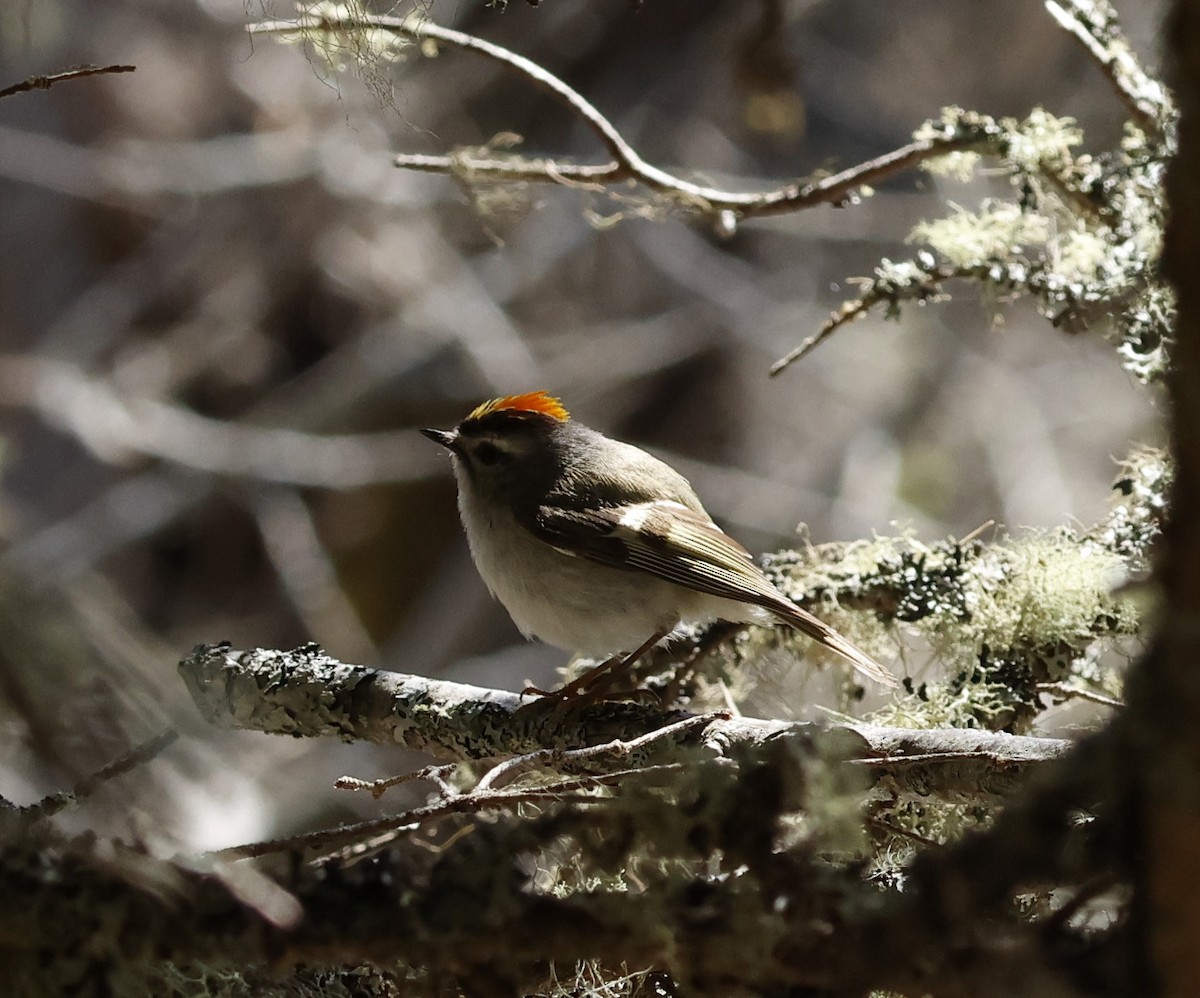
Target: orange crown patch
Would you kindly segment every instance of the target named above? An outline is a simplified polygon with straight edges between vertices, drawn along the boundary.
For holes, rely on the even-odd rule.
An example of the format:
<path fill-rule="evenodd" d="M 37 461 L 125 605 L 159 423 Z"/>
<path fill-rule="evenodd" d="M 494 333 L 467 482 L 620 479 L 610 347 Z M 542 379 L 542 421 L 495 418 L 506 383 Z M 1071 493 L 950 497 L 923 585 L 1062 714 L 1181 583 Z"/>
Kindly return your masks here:
<path fill-rule="evenodd" d="M 571 417 L 559 400 L 544 391 L 536 391 L 519 395 L 509 396 L 487 401 L 475 408 L 468 416 L 466 421 L 474 420 L 498 411 L 532 412 L 546 415 L 558 421 L 565 422 Z"/>

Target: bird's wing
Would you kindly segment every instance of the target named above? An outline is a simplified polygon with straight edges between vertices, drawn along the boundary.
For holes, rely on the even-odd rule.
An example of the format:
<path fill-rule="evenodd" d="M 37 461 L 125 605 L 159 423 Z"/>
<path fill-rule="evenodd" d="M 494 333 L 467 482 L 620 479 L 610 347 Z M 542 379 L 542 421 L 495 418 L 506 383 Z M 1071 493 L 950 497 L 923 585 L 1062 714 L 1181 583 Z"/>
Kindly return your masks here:
<path fill-rule="evenodd" d="M 706 514 L 673 501 L 659 500 L 585 510 L 556 505 L 540 505 L 526 524 L 534 535 L 567 555 L 586 558 L 605 565 L 645 571 L 680 586 L 727 599 L 760 606 L 847 659 L 862 674 L 886 687 L 899 685 L 892 673 L 819 619 L 786 598 L 771 584 L 743 547 L 718 528 Z"/>
<path fill-rule="evenodd" d="M 743 547 L 718 528 L 708 516 L 674 501 L 657 500 L 640 503 L 585 510 L 542 504 L 527 525 L 534 535 L 562 552 L 612 566 L 645 571 L 663 579 L 694 590 L 729 599 L 758 605 L 783 613 L 792 605 L 772 586 Z"/>

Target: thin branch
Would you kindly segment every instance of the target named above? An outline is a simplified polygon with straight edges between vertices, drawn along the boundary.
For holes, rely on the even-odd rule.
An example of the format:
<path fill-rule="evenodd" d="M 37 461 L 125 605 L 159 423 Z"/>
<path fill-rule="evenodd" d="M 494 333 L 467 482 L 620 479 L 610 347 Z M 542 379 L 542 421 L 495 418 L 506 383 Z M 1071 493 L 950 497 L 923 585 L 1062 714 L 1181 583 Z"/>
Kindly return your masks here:
<path fill-rule="evenodd" d="M 822 325 L 817 332 L 809 336 L 784 356 L 773 363 L 769 369 L 769 375 L 773 377 L 780 374 L 789 367 L 803 358 L 840 328 L 865 316 L 873 306 L 883 300 L 885 296 L 880 289 L 872 288 L 869 292 L 857 299 L 843 303 Z"/>
<path fill-rule="evenodd" d="M 543 749 L 507 760 L 496 766 L 483 776 L 475 787 L 475 792 L 493 789 L 508 784 L 522 771 L 539 766 L 550 766 L 558 768 L 605 755 L 624 758 L 662 738 L 666 738 L 694 729 L 705 727 L 714 719 L 728 719 L 728 714 L 707 714 L 686 718 L 627 741 L 616 739 L 606 743 L 573 750 Z"/>
<path fill-rule="evenodd" d="M 371 849 L 381 848 L 399 836 L 450 815 L 475 814 L 485 811 L 509 808 L 516 804 L 537 802 L 548 803 L 600 804 L 604 798 L 586 794 L 587 790 L 616 784 L 630 777 L 654 774 L 678 769 L 680 764 L 666 764 L 566 779 L 542 786 L 517 789 L 479 790 L 442 797 L 429 804 L 403 812 L 301 835 L 226 848 L 212 855 L 223 860 L 260 857 L 280 852 L 321 850 L 326 851 L 371 839 Z"/>
<path fill-rule="evenodd" d="M 1161 134 L 1163 119 L 1169 119 L 1170 100 L 1164 87 L 1141 68 L 1128 44 L 1116 29 L 1116 15 L 1110 5 L 1088 0 L 1045 0 L 1045 8 L 1058 24 L 1075 38 L 1094 59 L 1140 128 L 1149 135 Z"/>
<path fill-rule="evenodd" d="M 396 166 L 417 171 L 451 175 L 474 181 L 559 183 L 569 186 L 608 184 L 633 179 L 658 192 L 677 195 L 691 207 L 709 214 L 732 212 L 739 218 L 788 213 L 827 203 L 844 205 L 856 191 L 932 158 L 986 144 L 985 136 L 938 137 L 914 142 L 830 176 L 811 181 L 792 183 L 766 192 L 739 192 L 696 185 L 657 169 L 654 176 L 644 173 L 636 163 L 616 162 L 600 165 L 566 163 L 549 158 L 530 159 L 514 156 L 504 159 L 474 156 L 462 151 L 447 155 L 399 154 L 393 160 Z"/>
<path fill-rule="evenodd" d="M 554 183 L 600 191 L 605 183 L 613 183 L 627 178 L 621 165 L 615 162 L 604 164 L 580 164 L 563 162 L 547 158 L 526 158 L 513 155 L 503 159 L 479 157 L 461 151 L 451 154 L 397 154 L 393 160 L 395 166 L 413 171 L 465 177 L 469 179 L 502 182 L 537 182 Z"/>
<path fill-rule="evenodd" d="M 98 75 L 102 75 L 134 72 L 137 68 L 133 65 L 115 64 L 102 67 L 83 65 L 42 76 L 33 76 L 13 85 L 0 89 L 0 99 L 17 93 L 38 90 L 47 90 L 59 83 Z"/>
<path fill-rule="evenodd" d="M 724 219 L 726 226 L 738 218 L 791 212 L 822 203 L 844 203 L 857 190 L 928 159 L 987 143 L 988 133 L 970 131 L 920 140 L 831 176 L 812 181 L 792 183 L 767 192 L 737 192 L 696 184 L 649 164 L 596 107 L 570 86 L 531 60 L 486 40 L 421 20 L 394 17 L 356 15 L 342 18 L 330 17 L 301 18 L 295 21 L 270 21 L 251 26 L 253 33 L 290 33 L 383 30 L 418 42 L 430 39 L 478 53 L 523 74 L 582 119 L 599 138 L 613 160 L 605 165 L 575 165 L 548 159 L 477 157 L 462 153 L 441 156 L 402 155 L 395 158 L 396 166 L 480 180 L 604 184 L 633 180 L 679 201 L 682 205 L 700 213 Z"/>
<path fill-rule="evenodd" d="M 921 280 L 915 280 L 907 287 L 899 288 L 879 280 L 871 281 L 868 290 L 858 298 L 844 303 L 834 311 L 818 331 L 804 340 L 794 349 L 771 365 L 769 375 L 776 376 L 807 355 L 840 328 L 863 317 L 875 306 L 883 302 L 896 303 L 902 300 L 916 299 L 926 301 L 934 299 L 941 294 L 940 283 L 947 280 L 975 276 L 987 268 L 967 267 L 935 266 L 927 269 Z"/>
<path fill-rule="evenodd" d="M 336 789 L 355 791 L 368 790 L 374 799 L 379 799 L 391 787 L 417 781 L 425 780 L 433 783 L 445 797 L 455 796 L 460 792 L 447 781 L 447 777 L 452 774 L 457 767 L 453 764 L 432 765 L 410 773 L 369 781 L 349 776 L 343 776 L 337 779 L 334 785 Z"/>
<path fill-rule="evenodd" d="M 28 807 L 20 809 L 20 815 L 23 821 L 31 821 L 50 817 L 66 809 L 76 806 L 85 801 L 104 784 L 150 761 L 175 742 L 179 735 L 173 730 L 167 730 L 136 746 L 127 753 L 79 782 L 74 788 L 48 797 Z"/>
<path fill-rule="evenodd" d="M 331 840 L 325 846 L 341 843 L 335 850 L 318 855 L 313 861 L 314 865 L 341 862 L 358 862 L 385 849 L 407 834 L 449 815 L 509 810 L 522 803 L 540 803 L 566 805 L 602 805 L 611 798 L 585 793 L 589 789 L 618 785 L 626 779 L 679 771 L 683 764 L 664 764 L 652 766 L 625 769 L 607 774 L 583 777 L 527 789 L 481 793 L 476 790 L 444 799 L 429 806 L 431 813 L 408 823 L 390 823 L 390 827 L 379 829 L 370 826 L 361 832 L 358 827 L 330 830 Z M 443 811 L 437 808 L 438 802 L 452 803 L 458 801 L 467 802 L 464 806 Z M 470 832 L 471 826 L 466 825 L 451 835 L 447 845 L 455 839 Z M 275 844 L 281 849 L 292 849 L 292 844 L 287 840 Z"/>

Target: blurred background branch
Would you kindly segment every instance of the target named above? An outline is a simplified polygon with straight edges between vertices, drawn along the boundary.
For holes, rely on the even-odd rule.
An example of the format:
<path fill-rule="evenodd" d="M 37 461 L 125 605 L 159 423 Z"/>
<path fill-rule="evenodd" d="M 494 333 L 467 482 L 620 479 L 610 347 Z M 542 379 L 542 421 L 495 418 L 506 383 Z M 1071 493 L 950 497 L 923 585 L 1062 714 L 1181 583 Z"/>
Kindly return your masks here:
<path fill-rule="evenodd" d="M 90 66 L 86 65 L 64 70 L 44 76 L 33 76 L 17 83 L 0 89 L 0 99 L 14 94 L 36 90 L 47 90 L 61 82 L 86 78 L 96 75 L 133 72 L 137 68 L 129 65 Z"/>

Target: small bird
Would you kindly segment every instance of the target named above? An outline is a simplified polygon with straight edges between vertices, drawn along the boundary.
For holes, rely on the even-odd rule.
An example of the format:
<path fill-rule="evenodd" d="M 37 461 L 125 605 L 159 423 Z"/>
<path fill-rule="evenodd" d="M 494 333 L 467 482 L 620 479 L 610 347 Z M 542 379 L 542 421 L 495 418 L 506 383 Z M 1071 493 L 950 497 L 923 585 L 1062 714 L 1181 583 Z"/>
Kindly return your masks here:
<path fill-rule="evenodd" d="M 611 439 L 573 420 L 558 398 L 541 391 L 484 401 L 452 430 L 425 429 L 421 432 L 450 451 L 458 489 L 459 510 L 475 564 L 489 590 L 503 604 L 522 633 L 568 651 L 594 657 L 616 655 L 587 676 L 624 669 L 681 623 L 784 621 L 848 660 L 861 674 L 888 688 L 898 686 L 895 676 L 833 629 L 788 599 L 765 576 L 746 549 L 715 525 L 687 480 L 667 464 L 635 446 Z"/>

